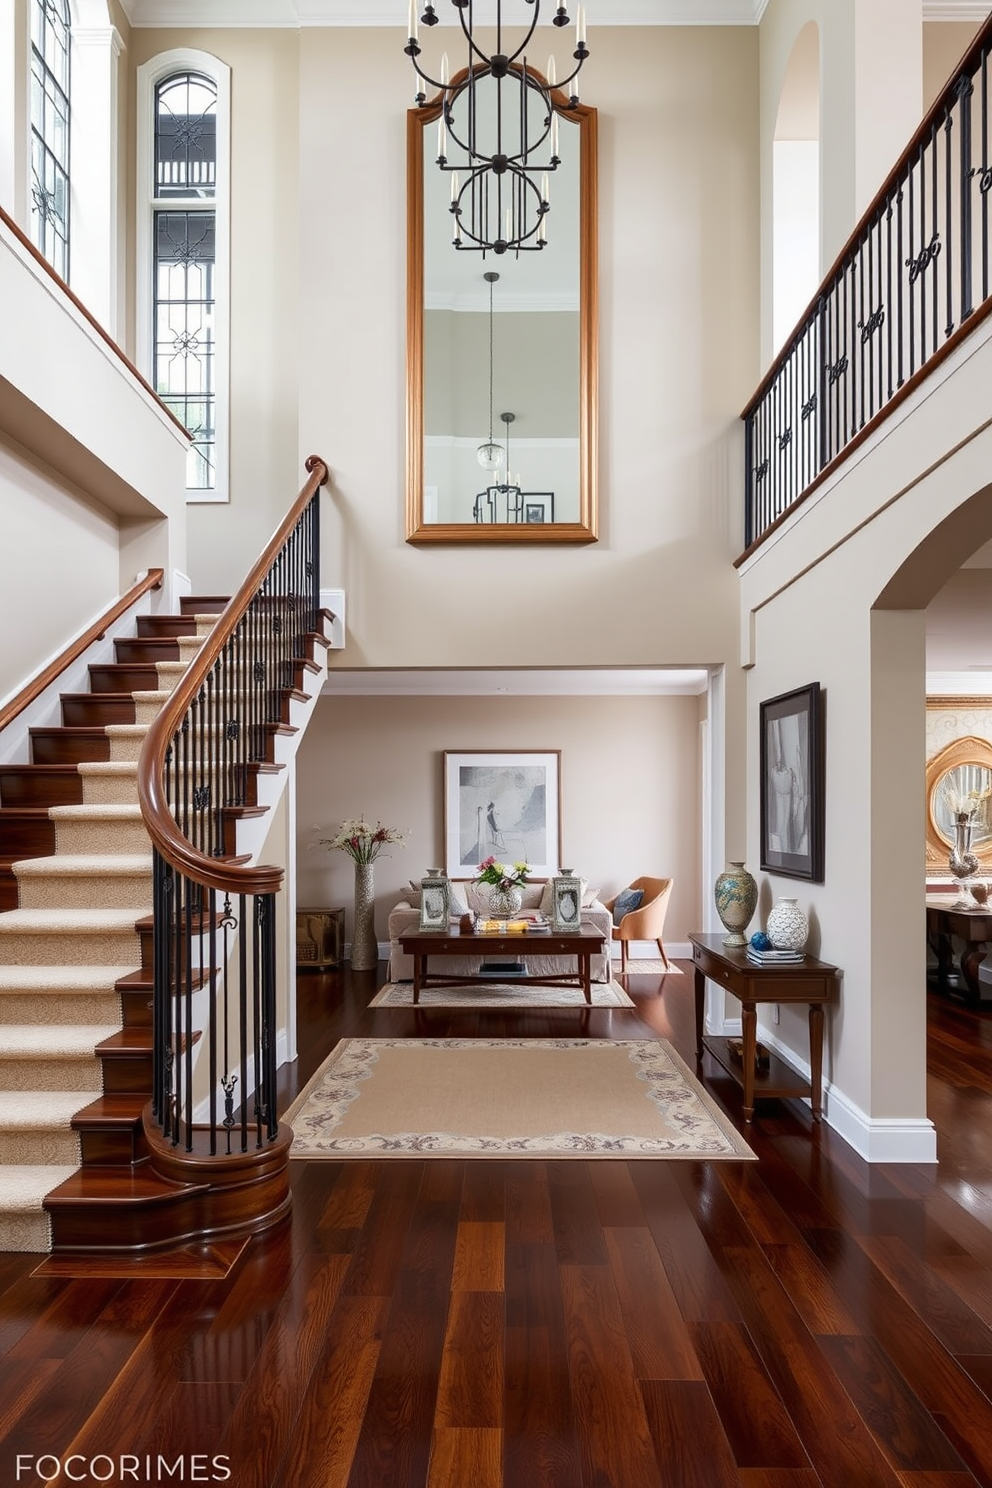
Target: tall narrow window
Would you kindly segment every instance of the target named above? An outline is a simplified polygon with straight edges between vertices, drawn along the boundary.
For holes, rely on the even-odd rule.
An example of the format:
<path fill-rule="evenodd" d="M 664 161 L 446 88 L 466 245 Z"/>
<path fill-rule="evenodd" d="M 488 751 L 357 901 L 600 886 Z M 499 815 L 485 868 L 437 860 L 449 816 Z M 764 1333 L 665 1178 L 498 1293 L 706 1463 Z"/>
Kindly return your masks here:
<path fill-rule="evenodd" d="M 216 274 L 217 86 L 210 78 L 191 71 L 166 77 L 155 89 L 155 168 L 153 226 L 154 293 L 153 300 L 153 386 L 193 436 L 187 471 L 187 488 L 191 491 L 213 491 L 217 484 Z"/>
<path fill-rule="evenodd" d="M 69 166 L 70 15 L 67 0 L 31 0 L 31 232 L 34 243 L 66 282 L 69 276 L 70 182 Z"/>

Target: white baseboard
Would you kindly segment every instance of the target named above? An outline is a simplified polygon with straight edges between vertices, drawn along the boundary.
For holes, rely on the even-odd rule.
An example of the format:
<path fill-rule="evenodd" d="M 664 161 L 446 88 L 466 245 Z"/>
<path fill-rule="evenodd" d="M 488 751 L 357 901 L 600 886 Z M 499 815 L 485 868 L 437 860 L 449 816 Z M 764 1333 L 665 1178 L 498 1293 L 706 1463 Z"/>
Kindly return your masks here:
<path fill-rule="evenodd" d="M 828 1080 L 823 1081 L 823 1119 L 867 1162 L 904 1163 L 933 1163 L 937 1161 L 935 1128 L 928 1118 L 871 1118 Z M 759 1031 L 759 1040 L 799 1074 L 801 1078 L 810 1079 L 810 1064 L 763 1026 Z M 740 1036 L 740 1021 L 736 1031 L 728 1036 Z"/>

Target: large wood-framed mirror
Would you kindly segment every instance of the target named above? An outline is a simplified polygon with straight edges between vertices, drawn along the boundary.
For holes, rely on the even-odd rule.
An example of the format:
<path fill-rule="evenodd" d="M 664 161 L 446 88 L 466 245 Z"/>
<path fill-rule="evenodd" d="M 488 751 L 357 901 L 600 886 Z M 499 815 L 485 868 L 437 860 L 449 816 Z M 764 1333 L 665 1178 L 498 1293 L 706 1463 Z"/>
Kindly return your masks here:
<path fill-rule="evenodd" d="M 597 111 L 556 90 L 551 93 L 559 120 L 562 163 L 553 175 L 546 247 L 539 252 L 493 254 L 460 250 L 453 246 L 448 179 L 435 167 L 440 98 L 407 113 L 407 540 L 412 543 L 590 543 L 598 538 L 597 448 L 598 394 Z M 495 441 L 509 446 L 504 466 L 515 479 L 495 482 L 478 464 L 476 449 L 488 437 L 491 416 Z M 500 275 L 492 285 L 485 274 Z"/>
<path fill-rule="evenodd" d="M 954 842 L 954 811 L 971 806 L 973 815 L 971 849 L 978 858 L 981 872 L 988 873 L 992 867 L 992 741 L 975 736 L 967 736 L 953 741 L 932 757 L 926 769 L 927 837 L 927 873 L 947 868 L 948 853 Z M 974 699 L 977 704 L 986 700 Z"/>

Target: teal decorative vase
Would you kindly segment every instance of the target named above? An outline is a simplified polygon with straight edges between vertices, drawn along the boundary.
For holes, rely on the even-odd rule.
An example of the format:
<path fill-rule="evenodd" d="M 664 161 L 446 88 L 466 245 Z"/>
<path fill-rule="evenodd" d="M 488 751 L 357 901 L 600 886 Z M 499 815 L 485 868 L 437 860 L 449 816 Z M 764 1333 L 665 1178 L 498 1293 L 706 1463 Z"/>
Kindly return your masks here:
<path fill-rule="evenodd" d="M 754 913 L 757 903 L 758 891 L 755 879 L 744 867 L 744 863 L 732 860 L 729 867 L 717 877 L 714 890 L 715 902 L 720 920 L 729 933 L 723 940 L 724 945 L 730 947 L 745 947 L 747 942 L 744 932 Z"/>

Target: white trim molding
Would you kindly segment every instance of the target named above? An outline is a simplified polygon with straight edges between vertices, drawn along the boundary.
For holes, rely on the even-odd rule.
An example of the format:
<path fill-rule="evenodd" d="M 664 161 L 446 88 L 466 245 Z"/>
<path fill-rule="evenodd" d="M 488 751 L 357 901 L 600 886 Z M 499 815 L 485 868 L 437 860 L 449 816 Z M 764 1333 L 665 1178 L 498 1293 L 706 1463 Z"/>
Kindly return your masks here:
<path fill-rule="evenodd" d="M 197 27 L 280 28 L 339 26 L 404 28 L 407 12 L 405 0 L 121 0 L 133 27 L 193 28 Z M 750 26 L 758 24 L 769 0 L 608 0 L 608 6 L 600 6 L 594 21 L 603 26 L 632 26 L 693 25 Z M 443 26 L 457 26 L 457 17 L 441 12 L 440 21 Z M 477 0 L 478 17 L 485 21 L 485 0 Z"/>
<path fill-rule="evenodd" d="M 864 1160 L 873 1163 L 937 1163 L 936 1130 L 928 1118 L 872 1118 L 859 1108 L 832 1082 L 825 1079 L 823 1086 L 823 1118 Z M 766 1026 L 759 1027 L 759 1040 L 782 1059 L 804 1079 L 809 1079 L 811 1074 L 809 1063 L 781 1041 Z"/>

